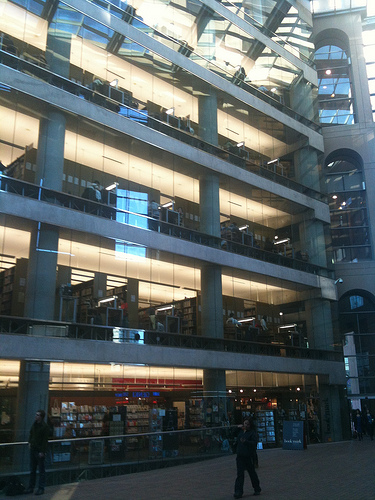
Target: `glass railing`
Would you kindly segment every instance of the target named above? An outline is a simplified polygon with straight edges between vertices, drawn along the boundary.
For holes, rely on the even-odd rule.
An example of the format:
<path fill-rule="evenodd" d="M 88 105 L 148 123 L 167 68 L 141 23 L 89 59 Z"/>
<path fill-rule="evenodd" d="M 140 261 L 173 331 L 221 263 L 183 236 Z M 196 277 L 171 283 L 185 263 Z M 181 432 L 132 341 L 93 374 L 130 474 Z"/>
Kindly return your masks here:
<path fill-rule="evenodd" d="M 175 224 L 170 223 L 141 214 L 122 209 L 106 204 L 96 202 L 50 189 L 20 180 L 5 176 L 0 174 L 0 190 L 36 200 L 42 201 L 70 209 L 75 210 L 107 219 L 117 221 L 122 224 L 138 227 L 145 230 L 150 230 L 195 243 L 251 258 L 305 272 L 333 278 L 333 272 L 327 268 L 321 267 L 302 259 L 291 249 L 290 255 L 268 251 L 253 246 L 254 240 L 245 237 L 249 235 L 242 234 L 242 241 L 233 241 L 231 232 L 227 232 L 224 238 L 209 235 Z"/>
<path fill-rule="evenodd" d="M 140 470 L 151 466 L 155 468 L 196 460 L 227 455 L 232 453 L 232 428 L 227 426 L 213 427 L 204 427 L 188 430 L 163 430 L 160 416 L 159 419 L 160 429 L 142 434 L 131 432 L 132 428 L 130 425 L 126 434 L 100 436 L 102 422 L 95 422 L 100 427 L 94 426 L 94 422 L 75 423 L 77 427 L 73 430 L 77 437 L 65 439 L 50 438 L 45 459 L 47 475 L 47 484 L 59 484 L 97 477 L 97 469 L 106 468 L 111 475 L 122 474 L 127 472 Z M 0 467 L 3 475 L 18 475 L 27 487 L 29 476 L 29 447 L 27 442 L 13 442 L 11 443 L 0 443 Z M 93 433 L 93 437 L 79 437 Z M 58 431 L 62 431 L 65 427 L 59 427 Z"/>
<path fill-rule="evenodd" d="M 215 146 L 203 140 L 181 120 L 163 113 L 163 117 L 155 117 L 145 109 L 139 109 L 146 105 L 132 97 L 125 90 L 115 89 L 108 85 L 102 85 L 103 89 L 99 91 L 93 87 L 89 88 L 80 83 L 61 76 L 54 73 L 44 66 L 30 60 L 18 57 L 0 49 L 0 62 L 8 66 L 33 76 L 83 99 L 105 108 L 126 118 L 151 128 L 196 148 L 223 159 L 241 168 L 254 173 L 314 198 L 326 202 L 326 197 L 321 193 L 296 182 L 285 176 L 271 171 L 266 167 L 248 159 L 250 153 L 245 149 L 237 148 L 229 151 L 224 147 Z M 266 101 L 273 99 L 262 92 L 249 87 L 248 92 L 262 94 Z M 282 105 L 276 101 L 275 106 L 282 111 Z M 316 132 L 321 130 L 321 125 L 315 127 Z M 11 87 L 3 86 L 10 91 Z"/>
<path fill-rule="evenodd" d="M 307 347 L 303 338 L 293 338 L 288 332 L 283 336 L 270 333 L 261 334 L 259 341 L 255 335 L 252 340 L 246 340 L 251 332 L 244 328 L 240 330 L 235 339 L 210 337 L 202 335 L 190 335 L 141 329 L 127 328 L 113 325 L 107 326 L 57 321 L 42 320 L 2 315 L 0 319 L 0 334 L 59 337 L 70 339 L 95 340 L 110 342 L 117 344 L 135 344 L 141 347 L 145 345 L 161 347 L 170 347 L 186 349 L 194 349 L 257 355 L 331 361 L 342 361 L 342 351 L 312 349 Z"/>

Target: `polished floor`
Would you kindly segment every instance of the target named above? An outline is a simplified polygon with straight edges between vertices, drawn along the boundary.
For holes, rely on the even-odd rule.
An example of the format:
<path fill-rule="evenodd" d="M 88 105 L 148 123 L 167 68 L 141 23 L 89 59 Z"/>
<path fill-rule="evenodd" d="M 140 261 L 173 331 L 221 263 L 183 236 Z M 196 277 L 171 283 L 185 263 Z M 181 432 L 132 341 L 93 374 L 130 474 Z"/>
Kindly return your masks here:
<path fill-rule="evenodd" d="M 262 489 L 261 498 L 273 500 L 375 500 L 375 442 L 366 437 L 361 443 L 355 440 L 337 443 L 311 445 L 305 451 L 293 451 L 278 449 L 259 451 L 259 464 L 258 473 Z M 233 498 L 233 487 L 236 473 L 235 455 L 229 455 L 224 457 L 197 463 L 126 475 L 65 485 L 48 487 L 40 498 L 48 500 L 107 500 L 111 499 L 142 500 L 228 500 Z M 244 498 L 251 498 L 253 494 L 249 478 L 246 476 Z M 33 495 L 23 495 L 24 499 L 37 498 Z"/>

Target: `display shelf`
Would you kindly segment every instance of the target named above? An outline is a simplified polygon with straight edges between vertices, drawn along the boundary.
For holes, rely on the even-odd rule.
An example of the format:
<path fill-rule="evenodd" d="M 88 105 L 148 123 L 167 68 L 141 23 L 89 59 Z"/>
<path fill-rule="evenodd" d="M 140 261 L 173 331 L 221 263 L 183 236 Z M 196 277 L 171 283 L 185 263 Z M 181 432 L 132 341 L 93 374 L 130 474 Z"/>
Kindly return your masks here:
<path fill-rule="evenodd" d="M 76 406 L 71 403 L 61 403 L 60 407 L 55 407 L 51 408 L 50 412 L 52 416 L 51 418 L 54 426 L 54 437 L 63 438 L 67 424 L 70 423 L 75 431 L 77 437 L 82 437 L 101 436 L 103 427 L 102 423 L 107 411 L 107 406 L 90 406 L 86 405 L 80 406 Z"/>
<path fill-rule="evenodd" d="M 0 314 L 14 316 L 23 316 L 24 312 L 24 307 L 27 271 L 28 260 L 24 258 L 16 260 L 15 266 L 13 266 L 0 272 Z"/>
<path fill-rule="evenodd" d="M 197 300 L 195 297 L 190 299 L 185 299 L 182 304 L 182 319 L 183 317 L 182 326 L 182 333 L 188 335 L 197 335 Z"/>
<path fill-rule="evenodd" d="M 162 456 L 163 448 L 163 435 L 161 434 L 163 421 L 158 408 L 152 408 L 149 413 L 149 429 L 150 433 L 149 440 L 149 448 L 150 458 L 157 458 Z M 157 433 L 160 432 L 160 434 Z"/>
<path fill-rule="evenodd" d="M 189 428 L 200 428 L 205 425 L 205 418 L 204 405 L 203 400 L 196 399 L 194 400 L 189 400 L 187 404 L 186 411 L 187 419 Z"/>
<path fill-rule="evenodd" d="M 146 433 L 149 429 L 149 406 L 133 405 L 127 405 L 127 433 L 130 434 Z"/>
<path fill-rule="evenodd" d="M 257 429 L 259 440 L 262 444 L 276 445 L 275 423 L 274 414 L 272 410 L 269 411 L 266 410 L 262 411 L 257 411 L 256 413 Z"/>
<path fill-rule="evenodd" d="M 72 292 L 73 296 L 77 298 L 77 314 L 76 321 L 79 323 L 89 323 L 91 318 L 91 313 L 93 305 L 93 300 L 94 280 L 92 279 L 82 283 L 77 284 L 72 287 Z"/>

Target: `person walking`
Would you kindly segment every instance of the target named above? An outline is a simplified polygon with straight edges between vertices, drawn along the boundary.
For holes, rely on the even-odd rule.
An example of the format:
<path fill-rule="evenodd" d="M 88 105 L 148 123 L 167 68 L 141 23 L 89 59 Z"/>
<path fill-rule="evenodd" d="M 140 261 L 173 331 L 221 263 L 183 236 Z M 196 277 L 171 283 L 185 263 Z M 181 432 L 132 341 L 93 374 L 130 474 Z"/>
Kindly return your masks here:
<path fill-rule="evenodd" d="M 47 450 L 50 428 L 44 420 L 45 416 L 45 411 L 41 409 L 36 412 L 34 424 L 31 427 L 29 437 L 30 459 L 30 473 L 29 486 L 25 492 L 26 493 L 33 493 L 36 482 L 36 475 L 37 467 L 39 470 L 39 485 L 35 495 L 42 495 L 44 492 L 46 480 L 45 467 L 45 458 Z"/>
<path fill-rule="evenodd" d="M 260 495 L 261 489 L 259 479 L 255 469 L 256 451 L 258 440 L 258 438 L 253 420 L 247 419 L 243 422 L 243 426 L 237 438 L 237 458 L 236 456 L 237 474 L 234 490 L 234 498 L 240 498 L 243 496 L 244 476 L 246 470 L 248 472 L 254 491 L 255 496 Z"/>

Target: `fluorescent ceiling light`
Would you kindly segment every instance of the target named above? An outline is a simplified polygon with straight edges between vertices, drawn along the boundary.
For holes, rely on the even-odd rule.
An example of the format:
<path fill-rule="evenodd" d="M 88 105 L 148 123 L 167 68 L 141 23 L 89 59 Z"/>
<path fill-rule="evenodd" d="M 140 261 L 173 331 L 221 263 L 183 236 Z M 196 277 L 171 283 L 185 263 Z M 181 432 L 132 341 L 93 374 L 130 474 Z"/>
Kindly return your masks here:
<path fill-rule="evenodd" d="M 249 317 L 251 318 L 241 319 L 243 320 L 238 320 L 239 323 L 243 323 L 252 321 L 256 318 L 252 317 Z"/>
<path fill-rule="evenodd" d="M 170 306 L 166 306 L 161 308 L 159 308 L 155 311 L 159 312 L 167 310 L 173 309 L 173 307 L 171 304 Z"/>
<path fill-rule="evenodd" d="M 170 201 L 162 205 L 163 208 L 168 208 L 173 207 L 173 203 L 175 202 L 172 201 Z"/>
<path fill-rule="evenodd" d="M 120 183 L 115 182 L 105 188 L 108 192 L 109 191 L 116 188 L 119 184 Z"/>
<path fill-rule="evenodd" d="M 174 112 L 174 108 L 172 107 L 173 108 L 169 108 L 168 111 L 167 109 L 165 113 L 168 115 L 172 115 Z"/>
<path fill-rule="evenodd" d="M 102 299 L 97 302 L 101 303 L 106 303 L 111 301 L 117 299 L 117 296 L 112 296 L 114 297 L 105 298 L 107 299 Z"/>
<path fill-rule="evenodd" d="M 276 245 L 284 243 L 288 243 L 290 240 L 290 238 L 284 238 L 284 239 L 277 241 L 274 242 L 275 246 Z"/>

